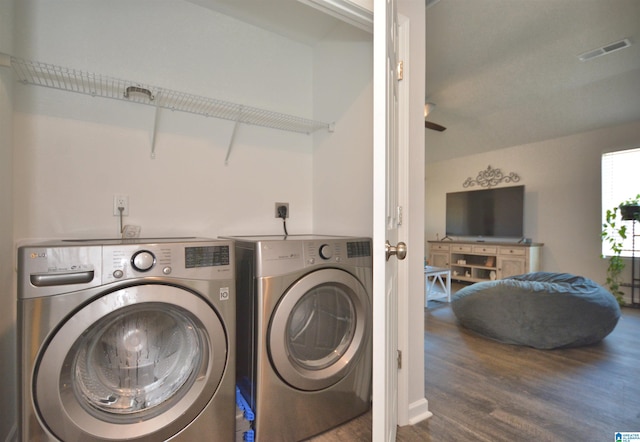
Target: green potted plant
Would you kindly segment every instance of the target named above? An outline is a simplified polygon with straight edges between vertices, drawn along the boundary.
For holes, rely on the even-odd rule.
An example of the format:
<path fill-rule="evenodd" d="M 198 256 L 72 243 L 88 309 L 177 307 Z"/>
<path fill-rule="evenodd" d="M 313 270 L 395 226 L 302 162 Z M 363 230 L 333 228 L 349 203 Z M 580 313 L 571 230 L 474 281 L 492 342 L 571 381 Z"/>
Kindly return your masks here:
<path fill-rule="evenodd" d="M 607 269 L 607 273 L 606 284 L 610 291 L 616 298 L 619 304 L 624 304 L 623 297 L 624 293 L 620 290 L 621 280 L 621 274 L 625 267 L 626 263 L 621 255 L 623 248 L 623 243 L 627 236 L 627 225 L 621 221 L 636 220 L 640 220 L 640 193 L 633 198 L 628 199 L 611 209 L 607 210 L 601 234 L 602 240 L 608 243 L 612 251 L 612 255 L 609 259 L 609 265 Z"/>

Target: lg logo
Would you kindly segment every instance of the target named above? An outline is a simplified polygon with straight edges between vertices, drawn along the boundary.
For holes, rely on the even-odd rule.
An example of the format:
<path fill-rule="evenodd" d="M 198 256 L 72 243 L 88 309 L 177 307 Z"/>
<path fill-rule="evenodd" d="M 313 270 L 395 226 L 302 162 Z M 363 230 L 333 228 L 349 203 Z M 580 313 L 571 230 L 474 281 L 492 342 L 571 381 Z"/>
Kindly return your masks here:
<path fill-rule="evenodd" d="M 36 253 L 38 252 L 32 252 L 30 256 L 31 259 L 40 258 L 46 258 L 46 252 L 42 252 Z"/>

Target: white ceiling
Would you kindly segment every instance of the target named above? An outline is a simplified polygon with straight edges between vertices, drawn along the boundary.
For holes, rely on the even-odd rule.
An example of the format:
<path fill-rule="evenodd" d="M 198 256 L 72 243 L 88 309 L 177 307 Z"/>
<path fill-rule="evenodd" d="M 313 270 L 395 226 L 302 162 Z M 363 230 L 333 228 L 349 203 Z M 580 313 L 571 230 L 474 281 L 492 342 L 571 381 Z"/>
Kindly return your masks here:
<path fill-rule="evenodd" d="M 634 121 L 640 120 L 640 0 L 441 0 L 426 9 L 426 99 L 438 105 L 427 119 L 448 127 L 445 132 L 426 131 L 426 161 L 433 161 L 525 144 Z M 585 62 L 579 61 L 577 55 L 627 37 L 632 41 L 631 47 Z"/>
<path fill-rule="evenodd" d="M 308 45 L 313 45 L 327 35 L 330 30 L 337 25 L 338 20 L 329 15 L 323 13 L 296 0 L 187 0 L 187 1 L 235 18 L 239 20 L 281 35 Z"/>
<path fill-rule="evenodd" d="M 435 161 L 551 139 L 586 131 L 640 120 L 640 0 L 425 0 L 429 6 L 426 10 L 426 99 L 437 106 L 428 119 L 447 127 L 445 132 L 426 131 L 426 160 Z M 337 24 L 337 20 L 295 0 L 187 0 L 193 3 L 220 12 L 310 45 L 323 38 Z M 579 61 L 577 55 L 624 38 L 631 39 L 631 47 L 585 62 Z"/>

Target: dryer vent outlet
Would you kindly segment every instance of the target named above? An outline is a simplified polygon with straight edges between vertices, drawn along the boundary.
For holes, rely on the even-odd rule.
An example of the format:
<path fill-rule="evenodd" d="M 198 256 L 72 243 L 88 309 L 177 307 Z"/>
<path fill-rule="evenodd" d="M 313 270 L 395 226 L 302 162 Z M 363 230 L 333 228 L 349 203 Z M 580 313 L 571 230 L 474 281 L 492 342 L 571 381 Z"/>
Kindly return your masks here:
<path fill-rule="evenodd" d="M 275 217 L 284 219 L 289 217 L 289 203 L 277 202 L 275 204 Z"/>

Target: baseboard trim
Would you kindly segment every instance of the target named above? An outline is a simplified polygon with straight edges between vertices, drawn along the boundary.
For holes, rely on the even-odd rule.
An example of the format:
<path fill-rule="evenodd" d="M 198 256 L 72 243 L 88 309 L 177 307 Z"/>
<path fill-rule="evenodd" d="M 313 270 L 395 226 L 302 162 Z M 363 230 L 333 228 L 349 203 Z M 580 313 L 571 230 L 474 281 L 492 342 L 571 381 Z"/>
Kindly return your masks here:
<path fill-rule="evenodd" d="M 428 401 L 425 397 L 409 405 L 409 412 L 408 425 L 414 425 L 420 422 L 429 418 L 433 415 L 428 408 Z"/>

